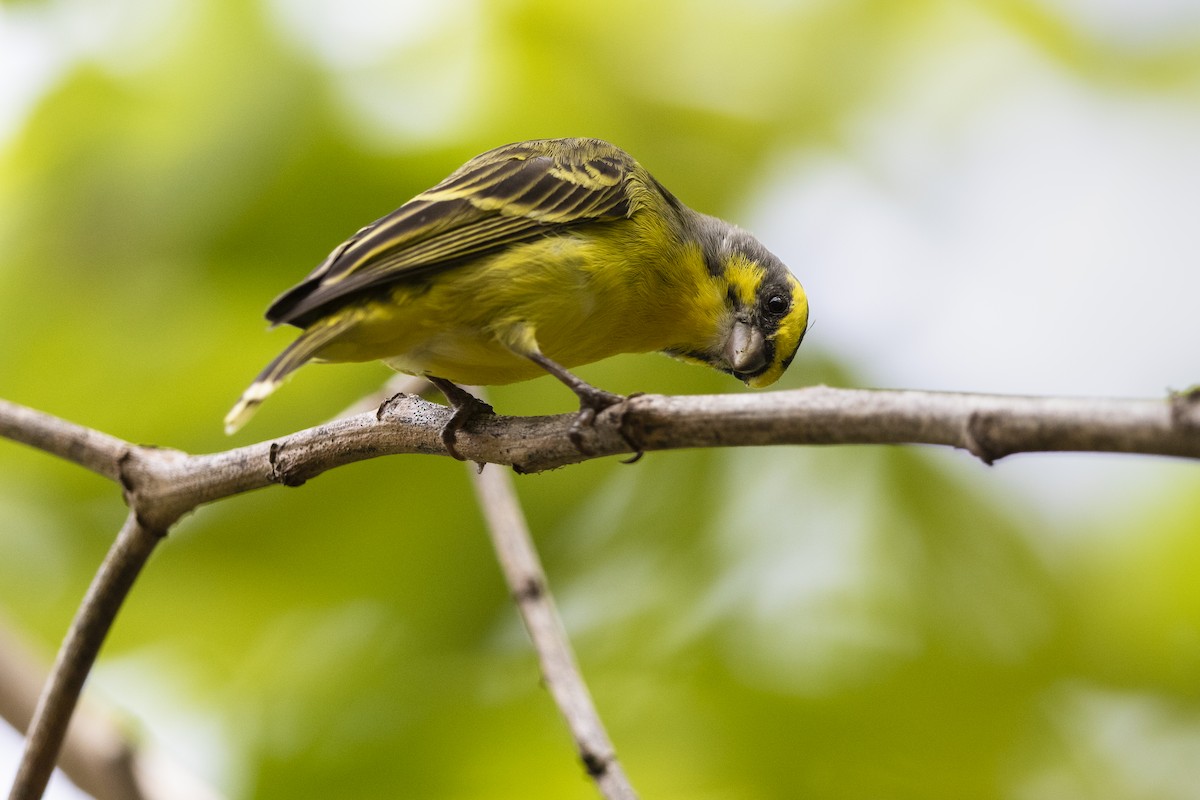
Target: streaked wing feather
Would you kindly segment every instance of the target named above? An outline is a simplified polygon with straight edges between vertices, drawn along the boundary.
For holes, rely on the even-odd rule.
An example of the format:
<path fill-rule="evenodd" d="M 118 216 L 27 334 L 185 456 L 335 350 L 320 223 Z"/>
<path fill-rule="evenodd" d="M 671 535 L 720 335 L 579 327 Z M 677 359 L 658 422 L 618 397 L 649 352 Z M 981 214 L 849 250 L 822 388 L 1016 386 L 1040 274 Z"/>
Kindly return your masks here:
<path fill-rule="evenodd" d="M 525 142 L 493 150 L 472 160 L 437 185 L 363 229 L 333 251 L 302 283 L 280 297 L 266 313 L 271 322 L 300 322 L 321 307 L 368 288 L 435 272 L 475 256 L 541 236 L 572 224 L 621 218 L 630 215 L 632 204 L 625 183 L 635 164 L 622 150 L 595 140 Z"/>

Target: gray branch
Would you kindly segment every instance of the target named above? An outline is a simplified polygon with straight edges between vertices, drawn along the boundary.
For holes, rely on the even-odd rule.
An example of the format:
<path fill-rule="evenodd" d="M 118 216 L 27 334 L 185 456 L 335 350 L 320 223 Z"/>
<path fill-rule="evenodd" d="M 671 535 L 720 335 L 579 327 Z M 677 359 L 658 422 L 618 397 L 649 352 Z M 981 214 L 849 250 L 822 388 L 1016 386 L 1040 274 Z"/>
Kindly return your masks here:
<path fill-rule="evenodd" d="M 25 756 L 20 763 L 10 794 L 10 800 L 37 800 L 42 796 L 54 767 L 84 683 L 121 605 L 161 536 L 143 527 L 131 512 L 98 571 L 70 627 L 36 707 L 26 738 Z"/>
<path fill-rule="evenodd" d="M 543 679 L 571 732 L 583 765 L 606 800 L 637 800 L 637 796 L 625 774 L 579 669 L 514 490 L 510 473 L 498 470 L 476 470 L 472 468 L 474 485 L 502 571 L 537 654 Z"/>
<path fill-rule="evenodd" d="M 510 465 L 518 472 L 538 472 L 601 456 L 678 448 L 730 446 L 924 443 L 962 448 L 988 463 L 1017 452 L 1074 451 L 1133 453 L 1200 459 L 1200 390 L 1194 389 L 1157 400 L 1050 398 L 815 387 L 774 393 L 679 397 L 640 395 L 600 414 L 579 449 L 567 437 L 575 414 L 546 417 L 493 417 L 458 433 L 458 450 L 473 462 Z M 118 609 L 159 538 L 183 515 L 204 504 L 272 484 L 296 486 L 330 469 L 353 462 L 398 453 L 446 454 L 438 434 L 450 411 L 413 395 L 397 394 L 374 410 L 269 441 L 213 454 L 195 455 L 130 443 L 0 399 L 0 435 L 52 453 L 120 483 L 131 513 L 75 619 L 38 706 L 10 800 L 35 800 L 42 795 L 84 681 Z M 594 752 L 607 759 L 612 751 L 605 735 Z M 557 657 L 538 651 L 544 666 Z"/>

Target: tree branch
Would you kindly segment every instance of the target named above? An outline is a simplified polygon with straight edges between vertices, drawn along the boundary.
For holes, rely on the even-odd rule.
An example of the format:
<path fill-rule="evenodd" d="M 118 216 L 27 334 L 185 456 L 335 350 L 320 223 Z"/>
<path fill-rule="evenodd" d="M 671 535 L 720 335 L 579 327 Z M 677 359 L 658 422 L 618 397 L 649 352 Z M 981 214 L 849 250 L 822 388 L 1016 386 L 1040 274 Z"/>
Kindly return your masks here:
<path fill-rule="evenodd" d="M 111 436 L 11 402 L 0 399 L 0 436 L 43 450 L 113 480 L 119 480 L 120 462 L 129 447 L 128 443 Z"/>
<path fill-rule="evenodd" d="M 1200 459 L 1200 390 L 1194 389 L 1159 400 L 1048 398 L 815 387 L 774 393 L 681 397 L 639 395 L 598 415 L 581 452 L 568 438 L 575 414 L 546 417 L 493 417 L 459 432 L 457 449 L 471 461 L 512 465 L 518 472 L 535 472 L 612 454 L 690 447 L 798 444 L 942 444 L 965 449 L 988 463 L 1013 453 L 1051 450 L 1138 453 Z M 438 434 L 450 411 L 412 395 L 399 394 L 382 403 L 378 409 L 266 442 L 204 456 L 135 445 L 0 399 L 0 435 L 52 453 L 120 483 L 131 514 L 80 607 L 37 709 L 11 800 L 30 800 L 41 797 L 83 683 L 121 603 L 159 538 L 183 515 L 208 502 L 274 484 L 295 486 L 336 466 L 389 454 L 406 453 L 446 454 Z M 612 746 L 595 750 L 603 759 Z"/>
<path fill-rule="evenodd" d="M 648 450 L 667 448 L 783 444 L 935 444 L 963 448 L 988 463 L 1018 452 L 1073 451 L 1136 453 L 1200 458 L 1200 391 L 1175 394 L 1164 400 L 1142 400 L 1036 397 L 888 390 L 856 390 L 814 387 L 759 396 L 744 394 L 710 397 L 636 397 L 625 417 L 625 431 Z"/>
<path fill-rule="evenodd" d="M 586 437 L 587 454 L 573 447 L 567 435 L 575 414 L 540 417 L 493 417 L 458 433 L 458 450 L 471 461 L 512 465 L 520 472 L 544 471 L 593 458 L 631 452 L 630 439 L 646 451 L 696 447 L 798 444 L 938 444 L 965 449 L 989 463 L 1016 452 L 1073 451 L 1137 453 L 1200 459 L 1200 389 L 1158 400 L 1060 398 L 814 387 L 773 393 L 674 397 L 641 394 L 600 414 Z M 450 411 L 413 395 L 397 394 L 374 410 L 258 444 L 213 454 L 189 455 L 174 450 L 136 446 L 0 399 L 0 434 L 65 458 L 114 479 L 140 494 L 140 502 L 131 505 L 150 527 L 164 528 L 201 504 L 273 484 L 299 485 L 327 470 L 352 462 L 399 453 L 445 454 L 438 434 Z"/>
<path fill-rule="evenodd" d="M 131 513 L 96 575 L 71 625 L 37 705 L 28 731 L 25 750 L 9 795 L 9 800 L 37 800 L 42 796 L 56 762 L 71 717 L 83 686 L 103 642 L 125 598 L 161 536 L 143 527 L 135 514 Z"/>
<path fill-rule="evenodd" d="M 637 796 L 625 774 L 579 669 L 514 490 L 510 474 L 496 469 L 478 470 L 471 467 L 473 482 L 502 571 L 537 654 L 544 682 L 570 729 L 582 762 L 606 800 L 636 800 Z"/>

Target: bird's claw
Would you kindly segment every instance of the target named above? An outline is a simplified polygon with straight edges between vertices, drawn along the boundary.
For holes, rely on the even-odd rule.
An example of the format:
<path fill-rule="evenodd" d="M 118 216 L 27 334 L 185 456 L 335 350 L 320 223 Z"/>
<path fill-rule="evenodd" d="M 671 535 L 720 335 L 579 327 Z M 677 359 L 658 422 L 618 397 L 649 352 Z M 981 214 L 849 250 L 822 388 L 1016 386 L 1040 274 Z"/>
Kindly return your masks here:
<path fill-rule="evenodd" d="M 634 437 L 625 429 L 625 415 L 623 410 L 618 426 L 618 433 L 625 442 L 635 452 L 629 457 L 620 461 L 624 464 L 632 464 L 638 462 L 644 455 L 644 451 L 640 442 L 636 441 Z M 634 392 L 627 396 L 624 401 L 627 407 L 629 401 L 645 394 L 642 392 Z"/>
<path fill-rule="evenodd" d="M 613 406 L 625 404 L 630 398 L 638 396 L 641 392 L 632 394 L 627 397 L 589 386 L 587 390 L 579 392 L 580 410 L 568 433 L 569 440 L 582 455 L 590 456 L 595 453 L 584 442 L 584 429 L 590 429 L 594 427 L 595 420 L 599 413 Z M 630 458 L 626 459 L 621 463 L 634 463 L 642 457 L 643 452 L 639 444 L 632 439 L 624 429 L 622 425 L 618 425 L 618 432 L 621 437 L 635 452 Z"/>
<path fill-rule="evenodd" d="M 453 409 L 453 413 L 440 429 L 440 438 L 448 454 L 460 461 L 468 460 L 458 451 L 456 444 L 457 433 L 481 417 L 495 416 L 493 407 L 455 384 L 441 379 L 430 378 L 431 383 L 442 392 Z"/>
<path fill-rule="evenodd" d="M 475 398 L 474 404 L 465 404 L 454 407 L 452 415 L 442 427 L 440 433 L 441 440 L 449 455 L 458 460 L 463 461 L 467 460 L 458 450 L 456 446 L 457 433 L 481 417 L 494 416 L 494 410 L 492 406 Z"/>

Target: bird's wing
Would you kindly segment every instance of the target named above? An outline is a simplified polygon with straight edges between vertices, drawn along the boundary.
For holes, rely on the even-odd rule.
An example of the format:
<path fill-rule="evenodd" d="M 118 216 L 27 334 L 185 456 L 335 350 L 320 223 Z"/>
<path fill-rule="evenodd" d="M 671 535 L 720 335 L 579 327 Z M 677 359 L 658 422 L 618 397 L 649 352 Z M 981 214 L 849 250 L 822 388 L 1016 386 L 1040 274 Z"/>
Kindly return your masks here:
<path fill-rule="evenodd" d="M 277 299 L 268 310 L 267 318 L 274 323 L 308 324 L 318 309 L 362 290 L 444 269 L 468 259 L 578 223 L 620 219 L 630 215 L 638 202 L 628 194 L 628 179 L 638 165 L 623 150 L 596 139 L 569 139 L 523 142 L 494 149 L 472 159 L 434 187 L 422 193 L 388 215 L 367 226 L 335 249 L 304 281 Z"/>

